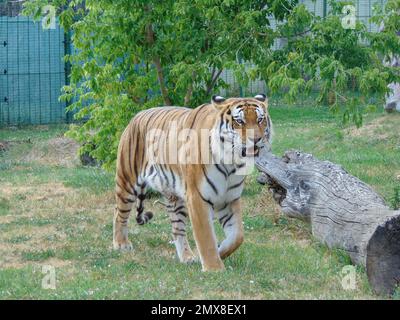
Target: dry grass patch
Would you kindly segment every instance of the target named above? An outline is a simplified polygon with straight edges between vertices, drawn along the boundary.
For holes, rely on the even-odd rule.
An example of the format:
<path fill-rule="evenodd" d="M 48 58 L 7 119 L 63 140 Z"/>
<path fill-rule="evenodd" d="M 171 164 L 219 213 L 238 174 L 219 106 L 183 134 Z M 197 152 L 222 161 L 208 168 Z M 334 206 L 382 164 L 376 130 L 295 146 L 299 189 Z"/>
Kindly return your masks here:
<path fill-rule="evenodd" d="M 56 197 L 64 197 L 74 189 L 65 187 L 62 183 L 56 182 L 46 182 L 48 183 L 33 185 L 15 185 L 8 183 L 4 184 L 0 186 L 0 193 L 10 198 L 14 196 L 23 196 L 26 200 L 31 201 L 41 201 L 49 199 Z"/>
<path fill-rule="evenodd" d="M 261 191 L 255 202 L 254 210 L 249 216 L 262 214 L 261 215 L 267 216 L 273 219 L 275 223 L 277 222 L 281 215 L 280 207 L 279 206 L 274 200 L 271 192 L 267 186 L 265 186 Z"/>
<path fill-rule="evenodd" d="M 59 249 L 63 247 L 67 237 L 64 233 L 57 230 L 56 225 L 34 226 L 22 224 L 23 225 L 18 225 L 18 219 L 14 219 L 13 223 L 14 228 L 1 234 L 0 253 L 4 258 L 0 263 L 0 267 L 7 268 L 16 267 L 14 266 L 22 267 L 30 265 L 37 255 L 39 254 L 38 260 L 48 260 L 46 254 L 51 252 L 51 256 Z M 33 259 L 28 258 L 31 253 L 33 255 Z"/>
<path fill-rule="evenodd" d="M 395 130 L 394 132 L 399 132 L 399 126 L 400 128 L 399 120 L 399 116 L 389 115 L 385 115 L 378 118 L 376 118 L 366 123 L 362 127 L 358 128 L 354 127 L 348 130 L 349 137 L 372 137 L 376 140 L 383 140 L 393 135 L 393 132 L 390 130 Z"/>
<path fill-rule="evenodd" d="M 42 141 L 38 142 L 36 146 L 22 159 L 25 162 L 32 162 L 47 165 L 52 165 L 66 167 L 73 167 L 79 164 L 79 159 L 78 154 L 79 144 L 75 141 L 69 138 L 65 137 L 57 137 L 46 141 Z"/>
<path fill-rule="evenodd" d="M 9 143 L 5 141 L 0 141 L 0 155 L 3 151 L 4 152 L 8 151 L 9 147 Z"/>

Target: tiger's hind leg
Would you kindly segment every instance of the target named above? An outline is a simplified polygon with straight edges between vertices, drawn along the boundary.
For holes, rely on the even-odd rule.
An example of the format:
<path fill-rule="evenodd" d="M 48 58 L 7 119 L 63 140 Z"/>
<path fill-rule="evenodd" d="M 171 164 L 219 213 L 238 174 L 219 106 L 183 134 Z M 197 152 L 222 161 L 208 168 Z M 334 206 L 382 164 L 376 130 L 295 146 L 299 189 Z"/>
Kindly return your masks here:
<path fill-rule="evenodd" d="M 144 202 L 146 195 L 146 182 L 139 178 L 133 188 L 127 186 L 119 179 L 117 180 L 116 193 L 116 199 L 117 205 L 114 216 L 114 230 L 113 245 L 114 249 L 127 250 L 132 250 L 132 245 L 128 238 L 128 223 L 130 214 L 134 203 L 136 203 L 136 220 L 139 225 L 143 225 L 153 218 L 153 212 L 144 212 Z"/>
<path fill-rule="evenodd" d="M 121 179 L 117 179 L 116 192 L 116 206 L 114 215 L 113 226 L 113 248 L 117 250 L 132 250 L 132 245 L 128 238 L 128 223 L 131 210 L 136 199 L 136 197 L 133 191 L 130 191 L 131 187 L 125 186 L 125 183 Z"/>
<path fill-rule="evenodd" d="M 184 263 L 188 263 L 192 262 L 196 260 L 195 256 L 192 251 L 188 242 L 186 234 L 186 229 L 187 217 L 188 215 L 185 203 L 182 199 L 172 196 L 167 199 L 167 209 L 170 216 L 172 227 L 172 232 L 177 253 L 180 262 Z"/>

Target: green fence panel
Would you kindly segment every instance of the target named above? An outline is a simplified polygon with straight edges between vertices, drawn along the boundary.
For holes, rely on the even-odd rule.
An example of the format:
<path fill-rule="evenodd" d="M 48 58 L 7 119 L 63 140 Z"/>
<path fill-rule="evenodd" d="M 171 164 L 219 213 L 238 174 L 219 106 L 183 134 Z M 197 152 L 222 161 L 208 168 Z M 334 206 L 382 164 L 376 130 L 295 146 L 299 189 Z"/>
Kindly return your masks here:
<path fill-rule="evenodd" d="M 63 60 L 64 52 L 64 32 L 57 22 L 55 29 L 43 29 L 40 22 L 34 22 L 29 18 L 21 16 L 13 17 L 2 16 L 0 20 L 0 125 L 43 124 L 66 122 L 65 103 L 59 102 L 60 91 L 65 82 L 65 65 Z"/>

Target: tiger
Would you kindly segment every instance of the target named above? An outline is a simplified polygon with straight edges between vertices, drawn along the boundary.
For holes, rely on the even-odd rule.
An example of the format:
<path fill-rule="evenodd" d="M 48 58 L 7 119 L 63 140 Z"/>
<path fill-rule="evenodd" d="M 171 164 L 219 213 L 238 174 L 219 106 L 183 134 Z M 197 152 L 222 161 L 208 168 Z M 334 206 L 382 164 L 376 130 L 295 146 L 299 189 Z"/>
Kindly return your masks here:
<path fill-rule="evenodd" d="M 268 100 L 265 94 L 259 94 L 251 98 L 227 98 L 217 95 L 213 96 L 210 103 L 205 103 L 194 109 L 183 107 L 157 107 L 141 111 L 134 116 L 121 135 L 117 153 L 115 197 L 116 205 L 113 223 L 113 248 L 119 250 L 132 250 L 132 244 L 128 238 L 128 220 L 134 204 L 136 209 L 136 221 L 140 226 L 153 219 L 153 213 L 144 209 L 144 202 L 147 190 L 152 189 L 163 196 L 172 227 L 172 234 L 179 262 L 188 263 L 197 260 L 189 245 L 186 234 L 187 219 L 191 221 L 193 234 L 203 271 L 212 271 L 224 269 L 223 259 L 229 256 L 243 243 L 244 235 L 241 207 L 241 199 L 246 173 L 240 172 L 246 165 L 248 159 L 254 159 L 270 149 L 272 130 L 272 124 L 268 109 Z M 218 245 L 214 227 L 213 217 L 217 217 L 226 237 Z M 178 134 L 178 138 L 170 136 L 173 127 Z M 168 148 L 176 151 L 166 156 Z M 157 132 L 165 135 L 161 139 Z"/>

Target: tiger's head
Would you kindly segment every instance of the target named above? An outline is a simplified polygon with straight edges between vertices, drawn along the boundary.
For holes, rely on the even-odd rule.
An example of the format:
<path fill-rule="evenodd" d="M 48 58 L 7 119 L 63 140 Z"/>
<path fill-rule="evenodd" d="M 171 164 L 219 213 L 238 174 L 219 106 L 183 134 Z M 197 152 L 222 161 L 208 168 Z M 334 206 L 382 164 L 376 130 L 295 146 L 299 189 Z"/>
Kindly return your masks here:
<path fill-rule="evenodd" d="M 260 94 L 252 98 L 232 98 L 226 99 L 220 96 L 213 96 L 211 103 L 219 111 L 219 117 L 216 121 L 214 130 L 215 136 L 219 138 L 219 144 L 224 146 L 224 150 L 242 157 L 254 157 L 259 156 L 261 150 L 268 150 L 270 147 L 272 132 L 272 123 L 268 111 L 268 102 L 267 98 L 264 94 Z"/>

